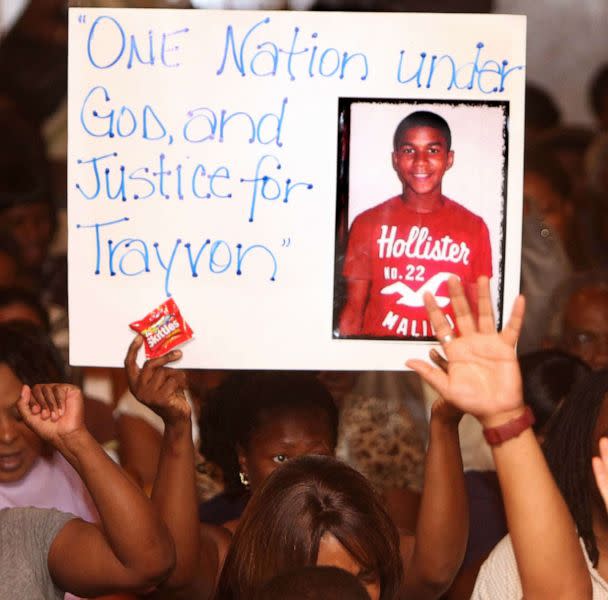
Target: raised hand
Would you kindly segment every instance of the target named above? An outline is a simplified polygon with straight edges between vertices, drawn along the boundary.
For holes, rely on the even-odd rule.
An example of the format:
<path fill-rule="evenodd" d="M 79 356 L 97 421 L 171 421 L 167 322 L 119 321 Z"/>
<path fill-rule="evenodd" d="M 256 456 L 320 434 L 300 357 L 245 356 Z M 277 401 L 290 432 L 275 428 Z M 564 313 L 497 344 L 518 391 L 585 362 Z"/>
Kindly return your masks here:
<path fill-rule="evenodd" d="M 186 420 L 190 421 L 191 409 L 185 397 L 186 377 L 183 371 L 164 366 L 179 359 L 182 355 L 181 351 L 175 350 L 162 357 L 146 361 L 140 370 L 136 362 L 137 354 L 143 343 L 143 338 L 138 334 L 130 345 L 124 362 L 130 390 L 136 398 L 160 416 L 167 423 L 174 423 Z"/>
<path fill-rule="evenodd" d="M 18 403 L 18 409 L 25 423 L 39 436 L 61 450 L 64 438 L 76 432 L 86 431 L 84 420 L 83 398 L 81 390 L 75 386 L 67 384 L 40 384 L 31 388 L 24 384 Z"/>
<path fill-rule="evenodd" d="M 523 322 L 524 300 L 521 296 L 515 301 L 509 321 L 500 333 L 496 331 L 490 295 L 489 280 L 485 277 L 478 279 L 478 318 L 476 323 L 468 303 L 462 285 L 456 278 L 450 279 L 448 283 L 459 335 L 453 330 L 433 297 L 429 294 L 425 295 L 425 305 L 438 339 L 448 360 L 447 373 L 421 360 L 409 360 L 407 365 L 420 374 L 422 378 L 435 388 L 443 398 L 461 410 L 469 413 L 484 421 L 490 421 L 494 415 L 503 415 L 512 411 L 520 410 L 523 404 L 521 377 L 515 351 L 515 345 Z"/>

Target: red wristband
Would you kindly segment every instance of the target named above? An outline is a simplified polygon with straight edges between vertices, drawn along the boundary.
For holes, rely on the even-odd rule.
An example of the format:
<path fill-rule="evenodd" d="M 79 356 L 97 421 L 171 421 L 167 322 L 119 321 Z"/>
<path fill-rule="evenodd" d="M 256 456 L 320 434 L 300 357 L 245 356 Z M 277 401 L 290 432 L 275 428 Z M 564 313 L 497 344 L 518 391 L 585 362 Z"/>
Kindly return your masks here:
<path fill-rule="evenodd" d="M 494 446 L 499 445 L 519 435 L 535 423 L 535 418 L 533 413 L 529 406 L 525 406 L 523 414 L 499 426 L 490 428 L 484 428 L 483 433 L 486 440 L 489 445 Z"/>

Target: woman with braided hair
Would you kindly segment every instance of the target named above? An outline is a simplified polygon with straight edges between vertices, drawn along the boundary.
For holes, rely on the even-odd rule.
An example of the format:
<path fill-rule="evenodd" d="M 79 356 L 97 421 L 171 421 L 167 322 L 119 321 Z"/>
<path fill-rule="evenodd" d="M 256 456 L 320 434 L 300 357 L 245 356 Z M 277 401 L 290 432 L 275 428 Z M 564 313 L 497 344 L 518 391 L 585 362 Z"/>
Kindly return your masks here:
<path fill-rule="evenodd" d="M 595 483 L 591 459 L 598 454 L 600 439 L 608 434 L 608 369 L 590 373 L 580 381 L 566 398 L 549 423 L 544 442 L 544 450 L 548 465 L 566 502 L 576 526 L 581 543 L 584 548 L 593 588 L 593 599 L 608 597 L 608 514 L 605 504 Z M 481 568 L 473 597 L 474 600 L 496 599 L 501 600 L 521 598 L 521 589 L 510 539 L 508 535 L 498 545 Z"/>
<path fill-rule="evenodd" d="M 590 373 L 565 401 L 551 425 L 544 444 L 547 460 L 575 521 L 579 534 L 591 563 L 596 570 L 603 554 L 604 562 L 608 557 L 608 515 L 601 497 L 595 485 L 591 464 L 592 457 L 598 455 L 598 446 L 600 438 L 608 433 L 608 369 Z M 599 570 L 608 580 L 608 568 Z"/>

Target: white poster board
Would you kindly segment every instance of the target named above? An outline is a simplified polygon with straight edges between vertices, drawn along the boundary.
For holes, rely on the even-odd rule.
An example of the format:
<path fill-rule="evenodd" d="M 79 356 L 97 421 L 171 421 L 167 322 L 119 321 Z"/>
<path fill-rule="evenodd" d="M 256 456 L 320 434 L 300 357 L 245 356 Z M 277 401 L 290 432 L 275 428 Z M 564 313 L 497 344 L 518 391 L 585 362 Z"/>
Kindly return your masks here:
<path fill-rule="evenodd" d="M 127 326 L 172 296 L 196 335 L 184 348 L 183 367 L 281 369 L 402 369 L 408 357 L 426 357 L 431 341 L 415 332 L 399 339 L 340 335 L 339 322 L 343 298 L 342 261 L 349 227 L 356 215 L 402 191 L 391 162 L 392 136 L 398 121 L 412 112 L 427 109 L 446 118 L 452 131 L 454 162 L 443 183 L 443 193 L 483 219 L 490 234 L 493 295 L 501 321 L 518 293 L 520 269 L 525 61 L 525 18 L 519 16 L 87 9 L 70 9 L 68 190 L 70 362 L 75 365 L 120 366 L 132 333 Z"/>

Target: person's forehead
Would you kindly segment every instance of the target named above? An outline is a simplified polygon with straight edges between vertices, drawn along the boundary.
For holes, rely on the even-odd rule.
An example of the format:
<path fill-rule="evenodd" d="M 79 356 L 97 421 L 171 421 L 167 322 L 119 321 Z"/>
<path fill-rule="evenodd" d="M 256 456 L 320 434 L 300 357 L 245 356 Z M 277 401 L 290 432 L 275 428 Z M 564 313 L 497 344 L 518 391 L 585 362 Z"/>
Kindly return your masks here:
<path fill-rule="evenodd" d="M 565 321 L 566 325 L 572 328 L 578 328 L 598 332 L 603 332 L 608 331 L 608 289 L 597 287 L 588 287 L 580 290 L 572 295 L 568 303 L 565 315 Z"/>
<path fill-rule="evenodd" d="M 315 441 L 324 442 L 329 441 L 331 434 L 328 419 L 322 410 L 314 408 L 307 409 L 299 408 L 269 415 L 261 421 L 259 427 L 254 431 L 251 439 L 258 446 L 274 445 L 278 443 L 288 445 L 298 445 Z"/>
<path fill-rule="evenodd" d="M 407 129 L 401 133 L 398 139 L 398 145 L 405 145 L 409 144 L 414 145 L 425 144 L 423 145 L 436 144 L 444 146 L 447 144 L 445 137 L 439 129 L 431 126 L 415 126 Z"/>

